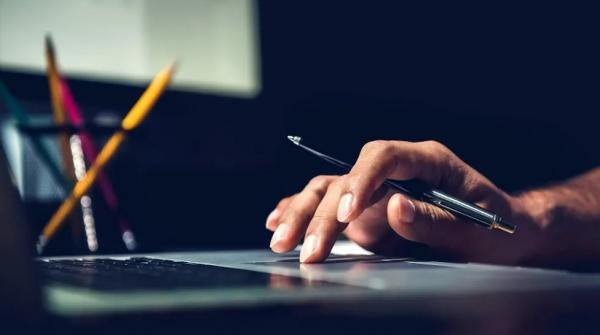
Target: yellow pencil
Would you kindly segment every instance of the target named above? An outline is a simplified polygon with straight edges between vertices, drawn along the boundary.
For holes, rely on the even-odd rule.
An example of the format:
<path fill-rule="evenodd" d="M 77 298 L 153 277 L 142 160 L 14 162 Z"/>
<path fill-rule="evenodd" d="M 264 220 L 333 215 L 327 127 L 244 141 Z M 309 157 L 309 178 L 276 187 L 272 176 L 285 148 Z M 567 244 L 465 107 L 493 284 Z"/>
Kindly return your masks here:
<path fill-rule="evenodd" d="M 95 181 L 99 173 L 115 154 L 125 138 L 126 132 L 136 128 L 144 119 L 150 110 L 164 91 L 169 83 L 175 69 L 175 65 L 173 64 L 164 69 L 156 75 L 146 90 L 122 121 L 121 127 L 108 141 L 101 150 L 96 159 L 82 179 L 76 183 L 71 193 L 64 201 L 48 222 L 39 237 L 37 245 L 38 253 L 41 253 L 47 243 L 57 231 L 65 219 L 77 204 L 81 197 L 87 193 Z"/>

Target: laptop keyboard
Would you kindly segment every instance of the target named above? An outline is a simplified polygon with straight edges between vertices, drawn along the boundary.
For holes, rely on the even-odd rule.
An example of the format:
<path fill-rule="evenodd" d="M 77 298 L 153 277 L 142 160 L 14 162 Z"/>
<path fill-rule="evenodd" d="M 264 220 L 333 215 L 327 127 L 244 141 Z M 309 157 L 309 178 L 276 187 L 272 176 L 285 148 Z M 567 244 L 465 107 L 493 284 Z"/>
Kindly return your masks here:
<path fill-rule="evenodd" d="M 333 283 L 314 281 L 307 282 L 301 278 L 208 265 L 149 258 L 145 257 L 135 257 L 126 259 L 113 259 L 109 258 L 87 259 L 37 260 L 44 282 L 108 291 L 187 288 L 204 289 L 240 287 L 269 287 L 278 289 L 305 286 L 337 285 Z"/>

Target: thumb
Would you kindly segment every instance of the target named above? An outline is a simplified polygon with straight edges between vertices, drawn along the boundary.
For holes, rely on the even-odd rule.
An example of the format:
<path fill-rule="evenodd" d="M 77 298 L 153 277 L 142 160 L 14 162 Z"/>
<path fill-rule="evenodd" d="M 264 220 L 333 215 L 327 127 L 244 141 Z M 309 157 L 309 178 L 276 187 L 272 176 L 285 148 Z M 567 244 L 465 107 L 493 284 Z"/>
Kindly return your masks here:
<path fill-rule="evenodd" d="M 392 196 L 388 202 L 387 211 L 388 222 L 391 228 L 399 235 L 408 240 L 428 245 L 437 248 L 452 249 L 465 241 L 466 238 L 477 233 L 477 227 L 458 222 L 456 217 L 452 214 L 440 208 L 425 202 L 417 201 L 410 199 L 403 195 L 397 193 Z"/>

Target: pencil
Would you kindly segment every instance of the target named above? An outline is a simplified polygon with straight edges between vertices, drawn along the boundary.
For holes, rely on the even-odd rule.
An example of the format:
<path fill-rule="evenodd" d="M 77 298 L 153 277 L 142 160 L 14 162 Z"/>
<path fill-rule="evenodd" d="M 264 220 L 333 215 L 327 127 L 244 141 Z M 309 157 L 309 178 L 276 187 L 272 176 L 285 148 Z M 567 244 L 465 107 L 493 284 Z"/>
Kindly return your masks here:
<path fill-rule="evenodd" d="M 60 127 L 66 125 L 66 118 L 61 96 L 60 83 L 58 75 L 58 67 L 55 55 L 55 49 L 51 38 L 48 34 L 45 38 L 45 53 L 47 65 L 47 76 L 49 87 L 52 111 L 55 124 Z M 61 155 L 63 163 L 63 168 L 66 178 L 74 184 L 77 182 L 74 165 L 77 163 L 73 161 L 69 136 L 66 132 L 60 132 L 57 136 Z M 71 215 L 71 224 L 74 243 L 78 244 L 82 230 L 84 224 L 80 216 Z M 86 212 L 85 206 L 82 206 L 82 213 Z"/>
<path fill-rule="evenodd" d="M 118 198 L 111 182 L 104 172 L 99 173 L 97 182 L 102 195 L 107 205 L 114 214 L 116 216 L 122 239 L 125 246 L 129 251 L 135 250 L 137 245 L 135 236 L 126 219 L 119 213 Z M 76 127 L 84 127 L 84 122 L 83 116 L 76 102 L 65 78 L 60 76 L 61 89 L 66 115 L 71 122 Z M 88 131 L 83 129 L 78 132 L 84 157 L 86 162 L 91 165 L 96 158 L 98 153 L 93 138 Z"/>
<path fill-rule="evenodd" d="M 92 197 L 88 195 L 84 195 L 80 201 L 82 211 L 84 231 L 86 236 L 86 242 L 89 251 L 94 252 L 99 248 L 97 236 Z M 75 177 L 78 181 L 85 175 L 86 169 L 85 152 L 84 141 L 87 134 L 86 130 L 81 130 L 77 133 L 71 135 L 69 139 Z M 59 86 L 62 105 L 66 115 L 72 125 L 82 126 L 83 120 L 74 120 L 71 114 L 77 114 L 79 117 L 79 111 L 72 98 L 71 92 L 65 80 L 57 69 L 57 76 L 59 80 Z"/>
<path fill-rule="evenodd" d="M 82 210 L 82 214 L 83 224 L 88 250 L 95 253 L 99 248 L 95 224 L 94 213 L 92 203 L 93 203 L 92 198 L 88 195 L 83 195 L 79 202 Z M 81 136 L 74 134 L 69 137 L 71 153 L 73 159 L 74 170 L 77 181 L 82 179 L 86 172 L 86 167 L 82 145 Z"/>
<path fill-rule="evenodd" d="M 127 132 L 136 128 L 145 118 L 150 110 L 165 90 L 171 79 L 176 66 L 173 64 L 159 72 L 139 99 L 122 121 L 121 125 L 121 129 L 114 133 L 101 150 L 96 159 L 82 179 L 76 183 L 72 191 L 51 218 L 44 228 L 38 240 L 37 247 L 38 253 L 42 252 L 44 247 L 60 227 L 62 223 L 72 210 L 81 197 L 87 193 L 106 164 L 113 158 L 119 147 L 124 140 Z"/>
<path fill-rule="evenodd" d="M 45 43 L 45 52 L 47 63 L 47 75 L 48 79 L 53 117 L 56 125 L 60 127 L 66 125 L 66 120 L 64 108 L 61 97 L 60 83 L 58 75 L 58 70 L 53 43 L 50 36 L 46 36 Z M 59 134 L 59 138 L 60 151 L 67 177 L 74 182 L 76 181 L 70 150 L 68 135 L 64 132 Z"/>

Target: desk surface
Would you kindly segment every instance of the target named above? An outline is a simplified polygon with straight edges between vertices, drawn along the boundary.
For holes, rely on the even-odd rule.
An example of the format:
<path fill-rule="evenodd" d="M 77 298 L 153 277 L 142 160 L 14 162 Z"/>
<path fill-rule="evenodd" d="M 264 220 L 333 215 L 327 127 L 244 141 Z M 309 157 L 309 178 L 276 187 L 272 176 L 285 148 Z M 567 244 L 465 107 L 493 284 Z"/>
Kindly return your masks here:
<path fill-rule="evenodd" d="M 454 266 L 480 267 L 488 278 L 496 277 L 496 281 L 489 284 L 502 285 L 503 280 L 507 280 L 506 287 L 498 290 L 470 289 L 464 285 L 450 285 L 455 291 L 433 291 L 426 294 L 417 290 L 408 295 L 409 287 L 419 288 L 418 278 L 411 275 L 394 284 L 394 290 L 381 290 L 374 294 L 346 296 L 342 299 L 272 300 L 268 303 L 215 306 L 211 308 L 189 305 L 174 309 L 152 310 L 131 310 L 102 314 L 84 313 L 75 317 L 56 317 L 54 325 L 59 331 L 65 327 L 88 333 L 101 329 L 113 332 L 133 328 L 151 333 L 188 331 L 196 329 L 207 329 L 213 331 L 243 331 L 249 328 L 268 331 L 288 329 L 284 333 L 305 333 L 316 329 L 329 330 L 365 331 L 404 329 L 413 332 L 471 333 L 475 332 L 496 333 L 524 333 L 534 331 L 549 333 L 561 333 L 579 331 L 594 332 L 595 319 L 600 309 L 600 276 L 592 273 L 585 274 L 543 270 L 500 268 L 494 266 L 455 264 Z M 309 269 L 309 275 L 317 275 L 324 279 L 325 274 L 336 275 L 336 271 L 350 271 L 353 267 L 353 262 L 332 262 L 328 272 L 322 268 Z M 298 265 L 290 261 L 284 255 L 276 265 L 275 271 L 297 271 Z M 518 274 L 523 272 L 526 279 L 522 288 L 516 290 L 504 272 Z M 241 267 L 273 266 L 266 257 L 267 262 L 259 262 Z M 420 275 L 437 276 L 440 272 L 427 270 Z M 453 278 L 455 272 L 449 271 L 440 278 Z M 422 282 L 435 282 L 435 278 L 420 277 Z M 355 253 L 356 249 L 342 250 L 337 253 Z M 180 254 L 170 254 L 171 258 L 187 257 Z M 207 257 L 205 253 L 195 253 L 196 257 Z M 220 257 L 228 258 L 227 253 L 219 253 Z M 246 256 L 256 259 L 249 250 Z M 557 280 L 567 284 L 557 286 Z M 476 275 L 479 271 L 468 271 Z"/>

